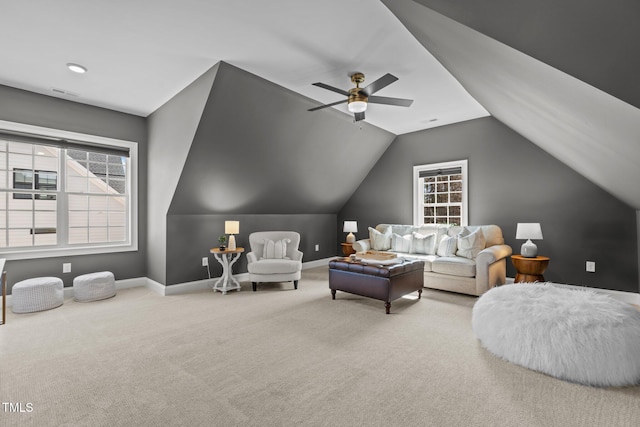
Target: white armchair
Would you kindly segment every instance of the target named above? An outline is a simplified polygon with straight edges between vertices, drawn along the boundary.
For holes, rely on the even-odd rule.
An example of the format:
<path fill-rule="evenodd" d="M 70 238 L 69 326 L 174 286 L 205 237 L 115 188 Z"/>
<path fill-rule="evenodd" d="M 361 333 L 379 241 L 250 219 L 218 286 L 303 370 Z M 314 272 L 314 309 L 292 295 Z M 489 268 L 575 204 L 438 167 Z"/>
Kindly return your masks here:
<path fill-rule="evenodd" d="M 249 240 L 251 251 L 247 255 L 247 267 L 253 287 L 253 291 L 257 291 L 257 282 L 282 282 L 293 281 L 295 290 L 298 286 L 298 281 L 301 277 L 303 253 L 298 250 L 300 239 L 299 233 L 291 231 L 266 231 L 250 233 Z"/>

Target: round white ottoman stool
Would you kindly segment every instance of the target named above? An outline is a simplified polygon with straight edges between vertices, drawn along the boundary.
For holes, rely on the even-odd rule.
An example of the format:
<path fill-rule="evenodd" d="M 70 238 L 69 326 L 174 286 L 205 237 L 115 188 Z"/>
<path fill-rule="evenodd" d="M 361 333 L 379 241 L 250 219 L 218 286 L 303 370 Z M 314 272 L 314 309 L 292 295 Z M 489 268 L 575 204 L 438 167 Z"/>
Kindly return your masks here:
<path fill-rule="evenodd" d="M 114 276 L 112 272 L 105 271 L 103 272 L 99 272 L 87 274 L 75 277 L 73 281 L 73 285 L 74 299 L 79 302 L 87 302 L 100 300 L 110 298 L 116 296 L 116 289 Z"/>
<path fill-rule="evenodd" d="M 12 311 L 15 313 L 28 313 L 52 309 L 60 306 L 64 303 L 63 290 L 63 281 L 55 277 L 40 277 L 21 281 L 15 284 L 12 289 Z"/>
<path fill-rule="evenodd" d="M 472 327 L 475 334 L 485 348 L 495 355 L 513 363 L 568 381 L 593 386 L 620 386 L 640 384 L 640 311 L 633 306 L 593 290 L 570 289 L 547 283 L 522 283 L 492 288 L 476 301 L 472 314 Z"/>

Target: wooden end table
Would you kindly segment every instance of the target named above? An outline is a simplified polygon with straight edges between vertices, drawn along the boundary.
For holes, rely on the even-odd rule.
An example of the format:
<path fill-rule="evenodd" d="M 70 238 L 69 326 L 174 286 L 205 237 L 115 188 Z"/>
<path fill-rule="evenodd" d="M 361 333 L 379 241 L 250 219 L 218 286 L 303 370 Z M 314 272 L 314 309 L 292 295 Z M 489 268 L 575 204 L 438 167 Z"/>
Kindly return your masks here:
<path fill-rule="evenodd" d="M 226 249 L 222 250 L 215 248 L 210 249 L 210 253 L 212 253 L 216 259 L 223 267 L 223 274 L 212 287 L 213 291 L 220 291 L 224 295 L 230 290 L 235 290 L 240 291 L 240 283 L 233 277 L 232 268 L 233 265 L 244 251 L 244 248 L 239 247 L 233 250 Z"/>
<path fill-rule="evenodd" d="M 544 282 L 545 280 L 543 274 L 548 266 L 550 259 L 547 257 L 542 256 L 530 257 L 525 257 L 521 255 L 512 255 L 511 257 L 512 263 L 517 272 L 515 279 L 515 283 L 526 282 Z"/>
<path fill-rule="evenodd" d="M 356 252 L 353 248 L 353 244 L 351 243 L 341 243 L 342 248 L 342 252 L 345 257 L 346 257 L 352 254 L 355 254 Z"/>

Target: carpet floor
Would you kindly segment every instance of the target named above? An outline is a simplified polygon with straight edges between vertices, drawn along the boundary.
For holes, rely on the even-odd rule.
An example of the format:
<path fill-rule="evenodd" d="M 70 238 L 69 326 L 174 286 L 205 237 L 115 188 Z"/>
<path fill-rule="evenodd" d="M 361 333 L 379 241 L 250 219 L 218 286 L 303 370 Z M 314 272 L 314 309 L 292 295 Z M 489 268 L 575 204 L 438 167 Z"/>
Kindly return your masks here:
<path fill-rule="evenodd" d="M 427 289 L 419 301 L 416 294 L 393 302 L 390 315 L 385 315 L 383 302 L 339 292 L 335 301 L 330 298 L 327 267 L 305 270 L 297 292 L 291 284 L 262 284 L 254 294 L 249 283 L 242 283 L 242 291 L 223 294 L 206 291 L 163 297 L 146 288 L 121 289 L 115 298 L 83 304 L 67 299 L 63 306 L 46 312 L 17 315 L 7 312 L 7 324 L 0 327 L 0 426 L 474 426 L 636 426 L 640 424 L 640 387 L 594 388 L 562 381 L 498 359 L 482 348 L 471 332 L 471 310 L 477 298 Z"/>

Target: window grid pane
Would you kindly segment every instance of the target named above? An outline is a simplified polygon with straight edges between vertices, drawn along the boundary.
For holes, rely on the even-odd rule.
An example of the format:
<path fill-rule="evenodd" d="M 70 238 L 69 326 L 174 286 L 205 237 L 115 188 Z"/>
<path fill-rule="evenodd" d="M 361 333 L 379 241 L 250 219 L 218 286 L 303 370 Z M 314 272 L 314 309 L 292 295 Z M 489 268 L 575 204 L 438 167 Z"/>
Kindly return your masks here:
<path fill-rule="evenodd" d="M 463 176 L 459 173 L 453 174 L 445 174 L 420 178 L 423 191 L 423 198 L 422 209 L 423 215 L 422 219 L 424 224 L 461 224 L 461 219 L 463 196 Z"/>
<path fill-rule="evenodd" d="M 60 246 L 67 247 L 80 244 L 124 243 L 128 241 L 129 217 L 128 171 L 129 159 L 124 157 L 74 150 L 7 141 L 0 141 L 0 248 L 23 248 L 49 246 Z M 64 241 L 59 241 L 58 226 L 65 226 Z M 64 194 L 64 212 L 60 212 L 59 201 Z M 63 169 L 59 170 L 61 160 Z"/>

